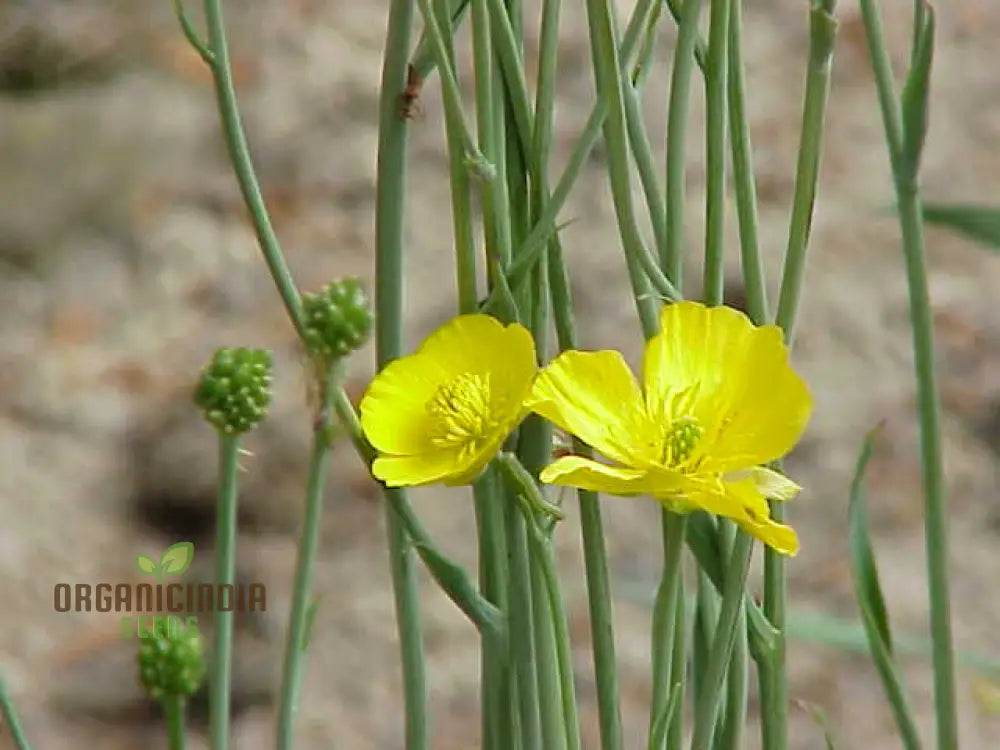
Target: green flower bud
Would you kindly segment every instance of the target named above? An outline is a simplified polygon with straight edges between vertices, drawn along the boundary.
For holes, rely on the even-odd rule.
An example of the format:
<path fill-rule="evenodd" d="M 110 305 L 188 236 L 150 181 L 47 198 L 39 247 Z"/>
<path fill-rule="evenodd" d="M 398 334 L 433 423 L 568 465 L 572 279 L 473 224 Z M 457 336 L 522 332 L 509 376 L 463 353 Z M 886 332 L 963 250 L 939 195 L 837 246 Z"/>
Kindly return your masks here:
<path fill-rule="evenodd" d="M 266 350 L 242 348 L 221 348 L 216 351 L 212 361 L 204 370 L 194 394 L 195 403 L 203 410 L 205 419 L 221 432 L 228 435 L 249 432 L 265 417 L 271 399 L 270 388 L 272 380 L 272 354 Z"/>
<path fill-rule="evenodd" d="M 164 618 L 150 635 L 141 639 L 138 654 L 139 677 L 150 697 L 156 700 L 172 697 L 183 697 L 193 695 L 199 687 L 204 675 L 204 662 L 202 656 L 201 637 L 196 626 L 168 627 L 169 622 Z"/>
<path fill-rule="evenodd" d="M 368 337 L 373 325 L 373 315 L 359 278 L 349 278 L 325 284 L 318 293 L 305 293 L 302 298 L 305 321 L 305 339 L 310 351 L 330 360 L 339 359 L 362 346 Z"/>

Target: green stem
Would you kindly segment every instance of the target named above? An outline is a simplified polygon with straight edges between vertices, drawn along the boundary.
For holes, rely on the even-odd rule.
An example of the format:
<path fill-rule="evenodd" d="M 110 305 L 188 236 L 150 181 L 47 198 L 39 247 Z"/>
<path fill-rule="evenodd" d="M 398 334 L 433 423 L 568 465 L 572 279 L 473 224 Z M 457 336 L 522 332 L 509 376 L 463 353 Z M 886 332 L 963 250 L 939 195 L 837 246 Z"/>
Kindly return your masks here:
<path fill-rule="evenodd" d="M 670 713 L 665 734 L 668 750 L 678 750 L 682 747 L 684 735 L 683 711 L 685 686 L 687 678 L 687 633 L 688 625 L 686 613 L 686 600 L 682 579 L 674 612 L 674 625 L 673 652 L 671 662 L 670 684 L 673 685 L 673 693 L 668 699 L 673 705 L 668 704 L 667 709 Z"/>
<path fill-rule="evenodd" d="M 685 0 L 682 12 L 672 69 L 668 109 L 666 170 L 666 250 L 661 259 L 661 264 L 668 277 L 676 284 L 680 284 L 683 273 L 684 257 L 685 165 L 688 117 L 692 71 L 695 61 L 694 52 L 698 34 L 698 23 L 701 7 L 701 0 Z"/>
<path fill-rule="evenodd" d="M 707 305 L 717 305 L 723 302 L 724 272 L 724 226 L 725 214 L 727 101 L 726 94 L 728 66 L 727 61 L 728 25 L 730 18 L 730 0 L 711 0 L 708 57 L 705 72 L 706 94 L 706 200 L 705 257 L 703 289 L 703 299 Z"/>
<path fill-rule="evenodd" d="M 832 16 L 834 0 L 815 2 L 810 15 L 810 49 L 794 193 L 776 322 L 784 329 L 786 342 L 793 342 L 794 324 L 802 288 L 822 151 L 822 145 L 836 27 L 836 19 Z"/>
<path fill-rule="evenodd" d="M 299 335 L 303 335 L 302 305 L 299 293 L 270 220 L 252 161 L 238 106 L 228 50 L 221 0 L 204 0 L 204 12 L 208 34 L 208 42 L 214 61 L 211 67 L 226 145 L 262 252 L 289 316 Z"/>
<path fill-rule="evenodd" d="M 510 659 L 515 675 L 521 733 L 521 750 L 540 750 L 542 746 L 535 663 L 535 649 L 532 626 L 531 584 L 525 524 L 513 498 L 509 498 L 505 508 L 507 515 L 509 583 L 509 594 L 508 623 Z"/>
<path fill-rule="evenodd" d="M 601 743 L 602 750 L 623 750 L 623 742 L 612 606 L 602 517 L 597 493 L 579 490 L 580 520 L 589 610 Z M 577 340 L 568 275 L 558 246 L 553 246 L 550 252 L 549 278 L 555 326 L 560 351 L 577 348 Z M 589 454 L 589 447 L 574 438 L 574 452 L 585 456 Z"/>
<path fill-rule="evenodd" d="M 528 272 L 534 267 L 552 235 L 556 230 L 555 221 L 601 133 L 609 106 L 604 98 L 599 98 L 592 111 L 571 153 L 563 172 L 537 220 L 533 229 L 522 243 L 517 260 L 507 272 L 512 288 L 521 283 Z M 621 59 L 628 59 L 633 53 L 643 28 L 641 10 L 637 4 L 621 44 Z"/>
<path fill-rule="evenodd" d="M 742 0 L 731 0 L 730 9 L 728 64 L 729 68 L 727 83 L 730 115 L 729 119 L 734 183 L 740 238 L 742 272 L 749 316 L 754 323 L 761 326 L 768 321 L 768 310 L 764 270 L 758 240 L 757 197 L 745 97 L 745 75 L 742 60 L 741 38 L 742 22 Z"/>
<path fill-rule="evenodd" d="M 708 663 L 699 685 L 696 706 L 691 750 L 708 750 L 712 742 L 722 690 L 722 685 L 731 656 L 743 605 L 743 596 L 753 545 L 753 538 L 739 531 L 733 546 L 728 571 L 725 582 L 720 611 L 708 658 Z"/>
<path fill-rule="evenodd" d="M 673 657 L 675 653 L 683 650 L 684 633 L 676 627 L 678 607 L 683 608 L 682 556 L 687 525 L 687 517 L 664 510 L 662 514 L 663 540 L 663 569 L 655 600 L 652 619 L 652 668 L 653 680 L 650 713 L 649 750 L 659 750 L 654 737 L 657 720 L 665 711 L 675 689 Z M 678 699 L 684 700 L 682 692 Z"/>
<path fill-rule="evenodd" d="M 231 585 L 235 584 L 238 477 L 238 457 L 240 437 L 220 434 L 219 439 L 220 473 L 216 524 L 215 585 Z M 210 689 L 210 730 L 213 750 L 223 750 L 229 746 L 231 663 L 234 620 L 233 610 L 220 610 L 214 613 L 213 622 L 214 647 L 209 681 Z"/>
<path fill-rule="evenodd" d="M 185 750 L 186 746 L 185 715 L 185 698 L 181 696 L 169 696 L 164 698 L 162 702 L 167 726 L 170 750 Z"/>
<path fill-rule="evenodd" d="M 608 0 L 587 0 L 587 11 L 598 96 L 607 102 L 608 114 L 604 126 L 604 139 L 608 151 L 607 166 L 620 236 L 638 313 L 644 330 L 655 330 L 658 325 L 659 302 L 649 293 L 649 283 L 660 284 L 658 291 L 669 299 L 677 299 L 679 295 L 671 283 L 657 266 L 643 241 L 637 225 L 632 202 L 629 169 L 629 151 L 623 89 L 623 74 L 616 44 L 611 10 Z"/>
<path fill-rule="evenodd" d="M 715 739 L 714 750 L 740 750 L 743 746 L 747 712 L 748 688 L 748 643 L 746 625 L 746 607 L 744 603 L 738 610 L 736 628 L 736 634 L 726 676 L 725 716 L 721 728 Z M 726 522 L 723 527 L 725 537 L 725 549 L 732 550 L 738 529 L 732 522 Z"/>
<path fill-rule="evenodd" d="M 861 7 L 877 88 L 896 190 L 908 287 L 921 441 L 922 476 L 924 489 L 924 517 L 930 610 L 937 745 L 940 750 L 953 750 L 958 747 L 958 734 L 948 572 L 948 521 L 940 430 L 940 408 L 934 364 L 933 319 L 928 289 L 923 232 L 922 209 L 918 186 L 919 145 L 913 148 L 906 137 L 905 128 L 919 123 L 904 123 L 899 102 L 895 95 L 891 67 L 879 13 L 870 0 L 862 0 Z M 915 26 L 925 23 L 932 10 L 925 4 L 915 20 Z M 926 89 L 916 93 L 926 99 Z"/>
<path fill-rule="evenodd" d="M 474 485 L 475 505 L 479 555 L 479 585 L 482 595 L 502 612 L 507 610 L 506 530 L 501 498 L 498 490 L 496 473 L 490 468 Z M 483 675 L 482 698 L 482 733 L 484 750 L 504 750 L 511 747 L 509 672 L 506 656 L 496 645 L 496 641 L 484 638 L 482 642 L 481 670 Z"/>
<path fill-rule="evenodd" d="M 560 679 L 560 663 L 552 614 L 539 546 L 546 543 L 539 539 L 540 544 L 531 545 L 531 535 L 538 532 L 532 528 L 534 521 L 526 518 L 529 540 L 532 604 L 537 662 L 538 695 L 541 724 L 542 747 L 546 750 L 566 750 L 566 727 L 563 712 L 562 693 Z"/>
<path fill-rule="evenodd" d="M 822 0 L 813 4 L 810 14 L 810 47 L 793 205 L 775 323 L 783 329 L 786 342 L 791 345 L 794 338 L 794 327 L 803 280 L 818 176 L 836 22 L 832 14 L 835 0 Z M 787 603 L 785 559 L 767 546 L 764 553 L 764 611 L 778 635 L 768 663 L 759 669 L 761 699 L 762 739 L 767 750 L 783 750 L 787 747 L 788 699 L 785 626 Z M 785 511 L 782 503 L 770 502 L 771 517 L 777 522 L 784 522 Z"/>
<path fill-rule="evenodd" d="M 392 0 L 389 8 L 379 104 L 379 138 L 377 163 L 376 242 L 377 363 L 380 369 L 402 354 L 403 243 L 404 233 L 406 162 L 408 138 L 407 120 L 400 115 L 399 104 L 405 87 L 414 11 L 412 0 Z M 405 491 L 387 489 L 386 521 L 390 564 L 402 661 L 405 704 L 405 747 L 409 750 L 424 750 L 427 746 L 426 690 L 425 668 L 416 573 L 411 548 L 395 506 L 408 506 Z"/>
<path fill-rule="evenodd" d="M 558 674 L 565 739 L 552 747 L 564 747 L 568 750 L 580 750 L 581 744 L 569 632 L 564 602 L 560 590 L 555 558 L 551 544 L 534 523 L 528 525 L 530 543 L 536 564 L 534 569 L 540 574 L 540 580 L 546 593 L 544 601 L 554 637 Z"/>
<path fill-rule="evenodd" d="M 465 122 L 462 111 L 461 94 L 451 62 L 449 48 L 431 4 L 431 0 L 417 0 L 433 51 L 437 59 L 437 66 L 442 88 L 445 109 L 448 122 L 449 138 L 454 139 L 468 158 L 480 162 L 486 166 Z"/>
<path fill-rule="evenodd" d="M 0 677 L 0 716 L 3 720 L 3 724 L 9 732 L 12 739 L 18 750 L 31 750 L 31 746 L 25 734 L 13 702 L 7 690 L 4 680 Z"/>
<path fill-rule="evenodd" d="M 452 199 L 452 214 L 455 248 L 457 289 L 460 314 L 475 312 L 478 299 L 476 271 L 476 251 L 473 233 L 469 175 L 465 162 L 467 148 L 463 141 L 468 136 L 460 108 L 457 112 L 450 99 L 445 102 L 445 113 Z M 446 20 L 450 29 L 450 10 L 447 0 L 436 0 L 436 9 L 439 24 Z M 446 49 L 449 73 L 454 67 L 454 51 L 450 36 L 443 42 Z"/>
<path fill-rule="evenodd" d="M 286 639 L 277 724 L 277 747 L 281 750 L 290 750 L 294 745 L 294 724 L 299 705 L 304 653 L 306 647 L 305 636 L 311 597 L 312 582 L 318 548 L 325 483 L 329 463 L 332 426 L 331 413 L 340 380 L 335 364 L 324 375 L 321 385 L 323 397 L 322 406 L 313 426 L 313 442 L 310 458 L 304 511 L 299 541 L 288 628 Z"/>

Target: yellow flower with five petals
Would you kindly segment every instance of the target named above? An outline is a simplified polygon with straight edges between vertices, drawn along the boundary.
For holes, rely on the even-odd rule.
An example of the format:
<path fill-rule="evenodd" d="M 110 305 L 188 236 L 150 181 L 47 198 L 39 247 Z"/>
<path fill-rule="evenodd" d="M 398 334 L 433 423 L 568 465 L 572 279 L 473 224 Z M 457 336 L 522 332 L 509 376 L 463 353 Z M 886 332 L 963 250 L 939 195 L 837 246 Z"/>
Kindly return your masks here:
<path fill-rule="evenodd" d="M 534 343 L 529 331 L 517 323 L 506 326 L 488 315 L 473 314 L 456 317 L 431 334 L 413 354 L 392 361 L 373 379 L 359 406 L 362 430 L 378 454 L 372 465 L 372 474 L 390 487 L 427 485 L 439 482 L 452 486 L 473 482 L 528 412 L 525 402 L 538 369 Z"/>
<path fill-rule="evenodd" d="M 661 315 L 661 332 L 647 342 L 643 360 L 643 383 L 639 384 L 618 351 L 564 351 L 538 374 L 527 404 L 534 411 L 599 451 L 614 464 L 574 455 L 561 457 L 542 471 L 542 482 L 620 495 L 649 494 L 677 513 L 700 509 L 734 520 L 741 528 L 783 554 L 795 555 L 799 545 L 794 529 L 771 520 L 766 499 L 789 500 L 801 489 L 784 475 L 762 466 L 787 454 L 803 433 L 813 405 L 806 385 L 791 367 L 779 327 L 769 325 L 758 327 L 737 310 L 684 301 L 664 306 Z"/>

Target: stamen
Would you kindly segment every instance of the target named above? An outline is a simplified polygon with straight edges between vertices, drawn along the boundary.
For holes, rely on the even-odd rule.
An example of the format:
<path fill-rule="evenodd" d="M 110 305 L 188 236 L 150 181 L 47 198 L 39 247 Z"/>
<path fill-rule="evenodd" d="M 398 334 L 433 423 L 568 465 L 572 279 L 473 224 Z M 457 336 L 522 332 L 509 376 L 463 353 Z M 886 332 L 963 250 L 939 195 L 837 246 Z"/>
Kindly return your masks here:
<path fill-rule="evenodd" d="M 678 467 L 690 457 L 703 434 L 703 429 L 695 418 L 688 416 L 674 420 L 668 427 L 664 438 L 663 453 L 663 459 L 665 466 Z"/>
<path fill-rule="evenodd" d="M 437 447 L 446 447 L 475 441 L 486 433 L 490 426 L 490 386 L 488 374 L 482 375 L 464 373 L 440 386 L 426 405 L 427 412 L 435 419 L 430 431 L 430 442 Z"/>

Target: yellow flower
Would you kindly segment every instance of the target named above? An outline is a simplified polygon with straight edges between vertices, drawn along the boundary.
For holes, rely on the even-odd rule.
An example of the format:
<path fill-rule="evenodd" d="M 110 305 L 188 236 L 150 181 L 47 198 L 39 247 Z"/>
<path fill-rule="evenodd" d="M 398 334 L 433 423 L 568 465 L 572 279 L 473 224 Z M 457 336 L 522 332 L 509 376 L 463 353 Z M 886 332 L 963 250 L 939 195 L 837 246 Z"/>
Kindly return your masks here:
<path fill-rule="evenodd" d="M 456 317 L 428 337 L 415 353 L 391 362 L 374 378 L 360 404 L 361 424 L 367 438 L 379 454 L 372 464 L 373 475 L 391 487 L 424 485 L 440 482 L 449 485 L 466 484 L 474 480 L 529 411 L 524 403 L 538 368 L 532 335 L 520 324 L 505 326 L 491 316 L 474 314 Z"/>
<path fill-rule="evenodd" d="M 795 555 L 799 544 L 794 530 L 771 520 L 766 499 L 789 500 L 801 488 L 783 475 L 761 466 L 786 454 L 802 435 L 813 405 L 805 384 L 790 366 L 780 329 L 772 325 L 757 327 L 742 313 L 727 307 L 708 307 L 692 301 L 666 305 L 661 312 L 661 332 L 647 343 L 643 361 L 643 384 L 639 385 L 618 351 L 564 352 L 538 374 L 527 406 L 604 454 L 615 466 L 578 456 L 561 457 L 542 471 L 543 482 L 620 495 L 649 494 L 679 514 L 700 509 L 735 520 L 743 529 L 783 554 Z"/>

